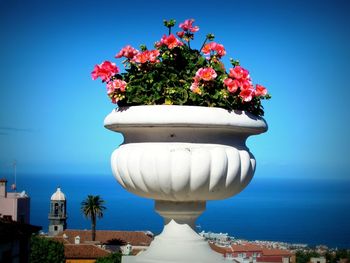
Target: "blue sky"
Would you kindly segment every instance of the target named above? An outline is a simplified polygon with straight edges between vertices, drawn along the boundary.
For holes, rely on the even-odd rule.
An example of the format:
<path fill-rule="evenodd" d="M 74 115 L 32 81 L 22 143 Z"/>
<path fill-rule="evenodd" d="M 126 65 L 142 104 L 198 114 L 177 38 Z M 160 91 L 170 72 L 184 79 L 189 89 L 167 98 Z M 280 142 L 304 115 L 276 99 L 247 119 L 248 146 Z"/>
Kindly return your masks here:
<path fill-rule="evenodd" d="M 107 98 L 104 85 L 91 79 L 90 73 L 94 65 L 105 60 L 115 61 L 113 57 L 126 44 L 137 46 L 144 43 L 150 47 L 167 31 L 161 20 L 173 18 L 180 22 L 188 18 L 194 18 L 200 29 L 192 46 L 198 49 L 207 33 L 214 33 L 218 42 L 223 44 L 227 50 L 226 67 L 230 56 L 240 60 L 242 66 L 249 70 L 254 81 L 267 87 L 274 98 L 264 103 L 269 130 L 266 134 L 249 139 L 248 144 L 257 159 L 259 176 L 331 176 L 335 178 L 349 176 L 350 156 L 348 152 L 350 145 L 349 103 L 350 49 L 350 4 L 345 1 L 219 1 L 217 6 L 201 1 L 174 1 L 167 4 L 163 1 L 56 1 L 30 1 L 2 0 L 0 4 L 0 66 L 1 70 L 0 87 L 0 173 L 11 173 L 10 163 L 16 158 L 19 173 L 51 174 L 56 173 L 89 174 L 101 174 L 110 173 L 109 159 L 111 153 L 121 142 L 121 136 L 104 129 L 102 120 L 114 107 Z"/>

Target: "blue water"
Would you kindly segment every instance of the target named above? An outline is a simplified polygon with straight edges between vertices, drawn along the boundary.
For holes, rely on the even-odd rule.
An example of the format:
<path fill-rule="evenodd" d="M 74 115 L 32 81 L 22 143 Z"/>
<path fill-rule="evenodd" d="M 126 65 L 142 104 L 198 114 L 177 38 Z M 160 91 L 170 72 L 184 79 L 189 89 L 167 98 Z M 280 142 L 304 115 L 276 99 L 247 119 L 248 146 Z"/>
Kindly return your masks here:
<path fill-rule="evenodd" d="M 324 244 L 330 247 L 350 248 L 350 179 L 304 179 L 270 178 L 255 176 L 251 183 L 243 192 L 232 198 L 220 201 L 211 201 L 207 203 L 207 209 L 197 221 L 201 230 L 217 232 L 228 232 L 231 236 L 253 240 L 262 240 L 281 241 L 313 245 Z M 48 217 L 50 197 L 59 184 L 67 197 L 68 215 L 68 228 L 75 229 L 90 229 L 90 222 L 81 215 L 80 208 L 80 203 L 89 194 L 100 195 L 106 202 L 107 209 L 103 218 L 97 222 L 97 229 L 134 230 L 149 230 L 157 234 L 162 230 L 162 218 L 154 212 L 153 201 L 132 195 L 119 186 L 112 175 L 45 175 L 18 175 L 18 190 L 26 190 L 31 198 L 31 223 L 35 225 L 41 225 L 46 232 L 48 227 Z"/>

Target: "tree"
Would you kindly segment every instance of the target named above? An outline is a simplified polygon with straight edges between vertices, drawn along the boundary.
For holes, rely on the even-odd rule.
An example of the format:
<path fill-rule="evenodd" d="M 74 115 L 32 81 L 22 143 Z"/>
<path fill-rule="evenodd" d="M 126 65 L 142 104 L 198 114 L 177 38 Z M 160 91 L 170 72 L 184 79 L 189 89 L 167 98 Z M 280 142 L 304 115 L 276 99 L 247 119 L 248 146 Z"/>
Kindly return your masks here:
<path fill-rule="evenodd" d="M 105 257 L 98 258 L 96 261 L 96 263 L 120 263 L 121 261 L 121 254 L 119 253 L 113 253 Z"/>
<path fill-rule="evenodd" d="M 106 208 L 106 207 L 102 205 L 106 202 L 98 195 L 97 196 L 89 195 L 88 195 L 86 199 L 82 201 L 81 205 L 81 209 L 85 217 L 90 218 L 91 220 L 92 240 L 93 241 L 95 241 L 96 233 L 96 222 L 97 218 L 102 218 L 103 216 L 103 212 Z"/>
<path fill-rule="evenodd" d="M 311 257 L 319 257 L 320 255 L 320 254 L 314 251 L 306 251 L 298 250 L 296 253 L 296 263 L 305 263 L 309 262 Z"/>
<path fill-rule="evenodd" d="M 36 236 L 31 237 L 30 247 L 31 245 L 30 252 L 30 263 L 40 263 L 44 262 L 49 263 L 64 263 L 65 261 L 64 250 L 64 246 L 62 243 L 52 240 L 48 238 Z"/>

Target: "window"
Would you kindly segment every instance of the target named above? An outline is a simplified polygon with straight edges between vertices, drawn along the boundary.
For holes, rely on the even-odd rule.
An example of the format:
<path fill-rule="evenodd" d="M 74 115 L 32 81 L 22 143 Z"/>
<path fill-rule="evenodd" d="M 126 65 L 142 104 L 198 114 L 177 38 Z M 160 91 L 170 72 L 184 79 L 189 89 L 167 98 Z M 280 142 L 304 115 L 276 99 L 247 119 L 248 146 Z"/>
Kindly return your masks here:
<path fill-rule="evenodd" d="M 54 213 L 56 217 L 58 214 L 58 205 L 56 202 L 54 205 Z"/>
<path fill-rule="evenodd" d="M 54 226 L 54 231 L 57 231 L 58 230 L 58 226 Z"/>

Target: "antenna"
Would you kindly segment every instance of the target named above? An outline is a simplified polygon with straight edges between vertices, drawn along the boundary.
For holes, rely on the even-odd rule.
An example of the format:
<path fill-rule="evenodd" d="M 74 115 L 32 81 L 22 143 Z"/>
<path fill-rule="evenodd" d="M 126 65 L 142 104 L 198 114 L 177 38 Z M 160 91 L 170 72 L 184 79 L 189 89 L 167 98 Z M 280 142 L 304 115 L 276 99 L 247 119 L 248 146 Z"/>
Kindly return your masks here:
<path fill-rule="evenodd" d="M 16 163 L 17 165 L 16 160 L 14 160 L 12 164 L 14 171 L 14 184 L 11 185 L 11 189 L 15 191 L 16 191 L 17 187 L 16 180 Z"/>

